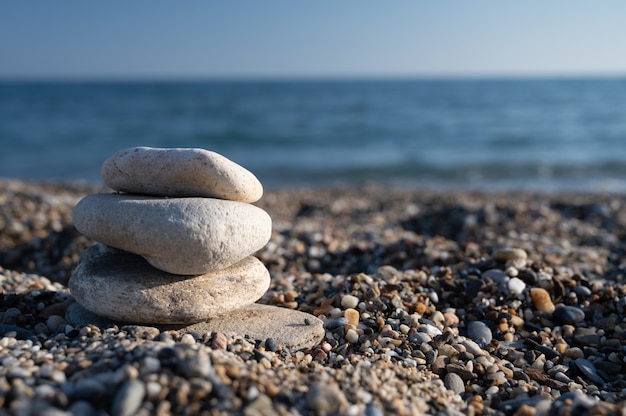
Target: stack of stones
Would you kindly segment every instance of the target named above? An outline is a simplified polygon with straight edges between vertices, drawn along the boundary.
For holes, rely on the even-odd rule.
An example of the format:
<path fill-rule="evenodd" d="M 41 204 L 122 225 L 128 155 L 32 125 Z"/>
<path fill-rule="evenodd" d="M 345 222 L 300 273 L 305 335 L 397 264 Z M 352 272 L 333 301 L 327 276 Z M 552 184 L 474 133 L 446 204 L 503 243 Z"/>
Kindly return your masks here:
<path fill-rule="evenodd" d="M 259 339 L 273 338 L 292 348 L 304 348 L 316 344 L 324 335 L 321 321 L 305 313 L 253 303 L 267 291 L 270 281 L 269 271 L 252 254 L 264 246 L 271 238 L 271 219 L 265 211 L 253 205 L 263 195 L 262 185 L 252 173 L 219 154 L 202 149 L 165 149 L 138 147 L 120 151 L 105 161 L 101 170 L 103 181 L 117 193 L 90 195 L 79 201 L 73 212 L 73 222 L 78 231 L 99 243 L 84 252 L 69 283 L 69 288 L 76 302 L 68 311 L 68 321 L 83 324 L 109 320 L 116 323 L 146 324 L 167 327 L 233 332 Z M 304 338 L 296 333 L 303 326 L 307 326 Z"/>

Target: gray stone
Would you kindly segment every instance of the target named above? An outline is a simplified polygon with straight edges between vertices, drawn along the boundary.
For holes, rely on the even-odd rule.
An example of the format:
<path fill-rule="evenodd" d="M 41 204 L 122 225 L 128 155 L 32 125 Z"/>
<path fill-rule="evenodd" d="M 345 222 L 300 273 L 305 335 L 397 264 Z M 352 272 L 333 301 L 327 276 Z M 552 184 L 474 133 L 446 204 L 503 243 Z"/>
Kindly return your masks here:
<path fill-rule="evenodd" d="M 600 377 L 594 364 L 586 359 L 582 358 L 578 358 L 574 361 L 576 365 L 579 370 L 586 378 L 599 386 L 604 385 L 604 380 Z"/>
<path fill-rule="evenodd" d="M 585 319 L 585 314 L 583 310 L 577 307 L 573 306 L 560 306 L 555 309 L 552 317 L 557 323 L 564 324 L 574 325 L 581 322 Z"/>
<path fill-rule="evenodd" d="M 252 304 L 267 291 L 270 281 L 269 272 L 259 260 L 251 256 L 226 269 L 197 276 L 183 276 L 166 273 L 151 266 L 140 256 L 101 245 L 95 245 L 86 250 L 81 257 L 77 268 L 69 283 L 69 288 L 75 300 L 87 309 L 100 316 L 130 323 L 157 324 L 186 324 L 198 322 Z"/>
<path fill-rule="evenodd" d="M 260 394 L 252 401 L 247 405 L 243 412 L 243 416 L 256 416 L 279 415 L 274 409 L 273 402 L 271 398 L 264 394 Z"/>
<path fill-rule="evenodd" d="M 216 332 L 226 334 L 234 334 L 261 341 L 270 338 L 274 339 L 277 343 L 290 350 L 297 350 L 313 348 L 322 340 L 325 334 L 321 320 L 309 314 L 294 310 L 266 305 L 254 304 L 249 306 L 209 320 L 191 325 L 158 325 L 159 329 L 163 331 L 174 330 L 184 333 L 195 331 L 202 333 L 209 333 Z M 66 320 L 76 326 L 82 326 L 90 324 L 105 328 L 114 325 L 123 326 L 120 322 L 100 317 L 88 311 L 77 303 L 74 303 L 67 308 Z"/>
<path fill-rule="evenodd" d="M 331 414 L 339 414 L 343 410 L 345 411 L 348 403 L 342 391 L 337 385 L 319 382 L 316 382 L 311 385 L 307 394 L 308 407 L 316 414 L 320 414 L 324 415 Z"/>
<path fill-rule="evenodd" d="M 573 290 L 579 298 L 585 299 L 592 295 L 592 291 L 588 287 L 581 285 L 577 285 L 573 287 Z"/>
<path fill-rule="evenodd" d="M 195 351 L 189 355 L 179 363 L 179 368 L 187 378 L 199 377 L 204 378 L 208 376 L 211 372 L 211 364 L 210 359 L 206 351 Z"/>
<path fill-rule="evenodd" d="M 52 315 L 47 319 L 46 324 L 47 326 L 53 334 L 59 333 L 64 331 L 66 324 L 66 322 L 61 316 L 57 315 Z"/>
<path fill-rule="evenodd" d="M 263 191 L 262 185 L 252 173 L 218 153 L 196 148 L 162 148 L 136 147 L 119 151 L 104 162 L 101 169 L 101 174 L 105 183 L 114 190 L 130 193 L 174 197 L 208 197 L 245 202 L 255 202 L 261 198 Z"/>
<path fill-rule="evenodd" d="M 466 339 L 460 342 L 460 344 L 464 346 L 468 352 L 472 354 L 477 357 L 480 356 L 485 355 L 485 353 L 482 349 L 477 343 L 470 339 Z"/>
<path fill-rule="evenodd" d="M 366 406 L 365 412 L 365 416 L 384 416 L 384 412 L 380 409 L 376 403 L 372 401 L 373 402 L 369 402 Z"/>
<path fill-rule="evenodd" d="M 511 399 L 501 402 L 498 408 L 506 414 L 511 414 L 518 409 L 523 405 L 532 407 L 536 406 L 539 402 L 543 400 L 550 399 L 550 396 L 539 394 L 531 397 L 525 395 Z"/>
<path fill-rule="evenodd" d="M 211 198 L 172 198 L 142 197 L 114 194 L 88 195 L 75 206 L 73 213 L 74 225 L 81 233 L 96 241 L 143 256 L 153 266 L 169 273 L 184 275 L 197 275 L 229 267 L 262 248 L 270 240 L 272 220 L 264 210 L 250 204 Z"/>
<path fill-rule="evenodd" d="M 444 379 L 444 383 L 447 388 L 452 391 L 458 394 L 461 394 L 465 392 L 465 385 L 463 380 L 458 374 L 452 373 L 447 373 Z"/>
<path fill-rule="evenodd" d="M 111 414 L 114 416 L 130 416 L 135 414 L 141 405 L 146 392 L 145 386 L 143 382 L 135 379 L 127 380 L 127 381 L 120 386 L 113 399 L 111 410 Z"/>
<path fill-rule="evenodd" d="M 68 409 L 68 412 L 73 415 L 89 415 L 94 414 L 94 409 L 88 401 L 80 400 L 71 404 Z"/>
<path fill-rule="evenodd" d="M 500 283 L 504 282 L 507 278 L 507 277 L 506 273 L 500 270 L 496 269 L 490 269 L 485 271 L 484 271 L 481 276 L 483 280 L 485 279 L 489 279 L 494 282 L 499 283 Z"/>
<path fill-rule="evenodd" d="M 492 334 L 489 328 L 484 322 L 480 321 L 471 321 L 468 326 L 468 336 L 482 348 L 486 348 L 490 344 L 492 340 Z"/>

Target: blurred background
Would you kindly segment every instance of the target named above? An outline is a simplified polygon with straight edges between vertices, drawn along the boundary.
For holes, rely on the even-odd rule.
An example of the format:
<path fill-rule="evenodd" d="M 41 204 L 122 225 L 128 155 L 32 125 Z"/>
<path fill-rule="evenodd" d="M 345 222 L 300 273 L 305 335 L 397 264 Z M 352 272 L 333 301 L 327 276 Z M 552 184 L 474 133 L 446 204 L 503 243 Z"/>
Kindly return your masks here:
<path fill-rule="evenodd" d="M 263 2 L 147 1 L 94 3 L 58 0 L 0 3 L 0 178 L 99 181 L 99 165 L 115 151 L 131 146 L 200 147 L 216 151 L 250 169 L 268 187 L 351 185 L 372 182 L 422 188 L 561 191 L 576 190 L 626 192 L 626 55 L 624 51 L 626 3 L 614 0 L 597 3 L 579 1 L 525 2 L 514 3 L 480 0 L 469 2 L 400 2 L 393 5 L 370 1 L 302 2 L 271 0 Z"/>

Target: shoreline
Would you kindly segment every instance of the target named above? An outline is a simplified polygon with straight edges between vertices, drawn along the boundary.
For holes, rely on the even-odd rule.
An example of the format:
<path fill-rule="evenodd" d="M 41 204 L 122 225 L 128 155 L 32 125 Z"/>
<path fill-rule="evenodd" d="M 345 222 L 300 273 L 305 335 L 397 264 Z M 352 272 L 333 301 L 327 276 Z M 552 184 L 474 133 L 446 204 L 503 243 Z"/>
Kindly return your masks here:
<path fill-rule="evenodd" d="M 307 192 L 340 191 L 348 193 L 364 190 L 371 192 L 376 191 L 387 192 L 385 191 L 424 194 L 452 195 L 452 194 L 489 196 L 520 195 L 572 197 L 579 196 L 626 197 L 626 186 L 615 187 L 577 188 L 573 185 L 567 187 L 549 186 L 519 186 L 522 184 L 486 184 L 474 185 L 462 184 L 454 185 L 443 183 L 425 182 L 421 184 L 416 181 L 394 180 L 366 180 L 356 181 L 339 180 L 335 181 L 321 181 L 313 183 L 308 182 L 285 184 L 274 184 L 264 185 L 264 193 L 299 192 Z M 26 186 L 50 191 L 57 190 L 64 192 L 112 192 L 102 181 L 74 179 L 25 179 L 0 176 L 0 187 L 3 189 L 9 186 Z"/>
<path fill-rule="evenodd" d="M 376 186 L 268 189 L 258 205 L 269 212 L 274 222 L 272 239 L 257 255 L 271 272 L 271 286 L 259 302 L 313 313 L 325 322 L 326 339 L 312 350 L 290 351 L 265 340 L 255 341 L 228 334 L 183 334 L 142 326 L 99 328 L 95 326 L 73 327 L 62 320 L 68 302 L 67 282 L 80 253 L 92 243 L 72 228 L 70 210 L 81 195 L 106 189 L 98 184 L 0 179 L 0 280 L 3 296 L 0 305 L 0 393 L 0 408 L 12 414 L 52 407 L 64 412 L 129 409 L 139 414 L 198 413 L 205 409 L 210 414 L 406 414 L 562 414 L 569 412 L 616 414 L 626 411 L 626 297 L 624 263 L 626 252 L 626 195 L 605 193 L 565 193 L 454 191 Z M 347 308 L 357 312 L 359 324 L 351 327 L 345 317 Z M 506 247 L 517 248 L 517 253 L 501 251 Z"/>

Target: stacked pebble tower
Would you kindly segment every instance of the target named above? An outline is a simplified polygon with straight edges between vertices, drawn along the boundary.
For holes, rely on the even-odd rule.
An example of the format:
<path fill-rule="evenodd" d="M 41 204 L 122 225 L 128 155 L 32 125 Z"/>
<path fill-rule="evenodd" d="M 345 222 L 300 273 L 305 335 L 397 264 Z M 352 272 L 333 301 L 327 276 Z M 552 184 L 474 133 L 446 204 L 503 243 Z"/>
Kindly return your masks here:
<path fill-rule="evenodd" d="M 157 325 L 188 325 L 204 322 L 212 322 L 217 325 L 240 313 L 242 320 L 271 318 L 278 308 L 253 304 L 267 291 L 270 281 L 269 271 L 252 254 L 264 246 L 271 238 L 271 218 L 265 211 L 251 204 L 262 197 L 262 185 L 252 173 L 219 154 L 202 149 L 165 149 L 138 147 L 120 151 L 104 162 L 101 172 L 103 181 L 117 193 L 89 195 L 79 201 L 73 212 L 73 222 L 78 231 L 99 243 L 84 252 L 69 283 L 70 290 L 78 305 L 92 314 L 118 322 Z M 291 316 L 286 320 L 310 321 L 318 319 L 299 312 L 300 316 Z M 311 341 L 323 337 L 323 330 L 317 330 Z"/>

